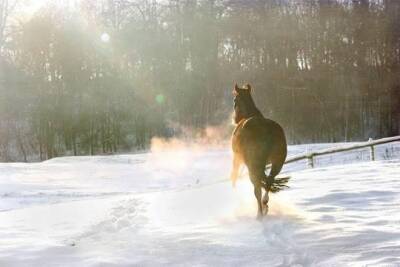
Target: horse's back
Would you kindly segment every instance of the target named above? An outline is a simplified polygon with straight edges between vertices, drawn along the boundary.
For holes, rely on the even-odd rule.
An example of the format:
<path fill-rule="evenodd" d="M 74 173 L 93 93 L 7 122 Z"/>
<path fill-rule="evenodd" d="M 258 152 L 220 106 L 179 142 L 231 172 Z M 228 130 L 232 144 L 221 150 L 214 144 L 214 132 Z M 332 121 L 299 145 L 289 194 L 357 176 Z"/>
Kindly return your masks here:
<path fill-rule="evenodd" d="M 257 116 L 242 121 L 238 125 L 234 132 L 232 141 L 233 150 L 242 154 L 245 158 L 249 158 L 253 161 L 263 162 L 263 164 L 268 163 L 274 163 L 274 162 L 283 164 L 287 153 L 287 148 L 285 135 L 281 126 L 273 120 L 267 119 L 261 116 Z"/>

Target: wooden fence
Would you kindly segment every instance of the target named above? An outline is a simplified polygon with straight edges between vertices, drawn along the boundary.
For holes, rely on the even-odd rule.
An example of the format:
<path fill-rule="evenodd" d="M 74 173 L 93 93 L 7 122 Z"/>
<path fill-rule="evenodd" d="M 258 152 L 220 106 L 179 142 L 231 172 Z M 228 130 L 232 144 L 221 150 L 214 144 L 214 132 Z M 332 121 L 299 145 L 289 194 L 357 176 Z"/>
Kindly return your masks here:
<path fill-rule="evenodd" d="M 284 164 L 286 164 L 302 160 L 307 160 L 308 165 L 312 168 L 314 167 L 314 158 L 318 156 L 353 150 L 365 148 L 370 148 L 370 159 L 375 161 L 375 150 L 374 146 L 393 142 L 400 141 L 400 136 L 391 137 L 374 140 L 370 139 L 369 141 L 350 145 L 341 147 L 335 147 L 313 152 L 305 153 L 293 156 L 287 159 Z"/>

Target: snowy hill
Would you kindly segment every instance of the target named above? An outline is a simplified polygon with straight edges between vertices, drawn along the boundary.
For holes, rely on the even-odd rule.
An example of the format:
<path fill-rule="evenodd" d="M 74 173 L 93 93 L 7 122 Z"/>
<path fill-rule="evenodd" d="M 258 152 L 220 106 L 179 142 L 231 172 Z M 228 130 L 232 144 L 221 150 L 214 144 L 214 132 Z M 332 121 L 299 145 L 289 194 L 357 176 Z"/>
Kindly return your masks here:
<path fill-rule="evenodd" d="M 252 187 L 247 178 L 241 180 L 235 190 L 226 179 L 229 173 L 231 156 L 229 150 L 184 150 L 133 155 L 57 158 L 41 163 L 0 163 L 0 266 L 205 266 L 359 266 L 383 264 L 395 264 L 400 262 L 400 160 L 395 158 L 399 152 L 398 147 L 388 146 L 380 150 L 378 161 L 368 162 L 361 151 L 326 157 L 319 161 L 319 169 L 305 169 L 305 162 L 285 166 L 286 172 L 292 171 L 289 189 L 272 196 L 269 215 L 261 222 L 255 220 L 256 208 Z M 307 150 L 325 148 L 330 144 L 290 147 L 290 153 L 295 154 Z M 353 164 L 340 165 L 344 161 Z"/>

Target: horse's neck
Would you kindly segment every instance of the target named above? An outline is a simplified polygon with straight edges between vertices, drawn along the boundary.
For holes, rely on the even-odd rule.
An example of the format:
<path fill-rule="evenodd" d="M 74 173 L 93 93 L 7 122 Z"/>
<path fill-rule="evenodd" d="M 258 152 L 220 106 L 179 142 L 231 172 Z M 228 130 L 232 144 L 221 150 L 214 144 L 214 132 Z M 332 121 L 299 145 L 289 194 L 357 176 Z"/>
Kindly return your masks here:
<path fill-rule="evenodd" d="M 246 115 L 245 117 L 248 118 L 257 116 L 261 116 L 263 117 L 262 113 L 259 110 L 254 104 L 253 107 L 250 109 L 249 110 Z"/>
<path fill-rule="evenodd" d="M 256 106 L 254 101 L 252 97 L 250 97 L 250 100 L 247 107 L 248 107 L 248 108 L 247 112 L 246 117 L 250 118 L 249 117 L 259 116 L 263 116 L 262 114 Z"/>

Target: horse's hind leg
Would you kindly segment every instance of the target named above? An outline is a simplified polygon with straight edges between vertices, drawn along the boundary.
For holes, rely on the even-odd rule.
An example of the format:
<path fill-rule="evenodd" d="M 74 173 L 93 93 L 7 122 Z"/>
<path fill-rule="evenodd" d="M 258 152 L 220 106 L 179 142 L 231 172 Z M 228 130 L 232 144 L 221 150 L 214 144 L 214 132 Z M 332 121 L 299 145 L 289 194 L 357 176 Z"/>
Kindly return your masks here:
<path fill-rule="evenodd" d="M 265 178 L 265 174 L 263 169 L 261 169 L 257 171 L 249 169 L 249 173 L 252 184 L 253 182 L 254 190 L 254 194 L 257 200 L 258 210 L 257 215 L 257 219 L 261 219 L 264 214 L 263 210 L 262 193 L 262 181 L 264 176 Z"/>
<path fill-rule="evenodd" d="M 260 182 L 256 182 L 258 183 L 254 184 L 254 193 L 257 200 L 258 207 L 257 218 L 257 219 L 261 219 L 263 216 L 263 207 L 261 199 L 262 195 L 262 189 L 261 184 Z"/>
<path fill-rule="evenodd" d="M 265 215 L 269 212 L 268 211 L 269 206 L 268 208 L 269 196 L 269 191 L 267 187 L 263 187 L 265 188 L 265 193 L 262 199 L 262 204 L 264 207 L 264 213 Z"/>

